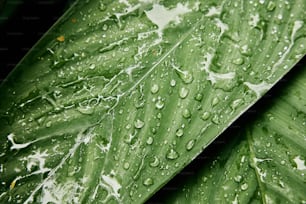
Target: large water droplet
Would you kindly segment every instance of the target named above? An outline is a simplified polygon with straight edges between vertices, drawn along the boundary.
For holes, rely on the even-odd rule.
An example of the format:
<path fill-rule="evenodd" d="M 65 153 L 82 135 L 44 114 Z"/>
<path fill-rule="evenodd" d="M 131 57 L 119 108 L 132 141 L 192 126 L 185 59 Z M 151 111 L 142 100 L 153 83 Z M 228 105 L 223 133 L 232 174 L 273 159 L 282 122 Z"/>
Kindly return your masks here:
<path fill-rule="evenodd" d="M 187 97 L 189 93 L 189 89 L 185 87 L 182 87 L 179 92 L 180 99 L 181 97 L 183 99 Z"/>
<path fill-rule="evenodd" d="M 152 178 L 148 178 L 143 181 L 143 185 L 148 186 L 150 186 L 154 184 L 153 179 Z"/>
<path fill-rule="evenodd" d="M 191 140 L 189 140 L 186 144 L 186 150 L 189 151 L 193 148 L 195 144 L 195 140 L 193 139 Z"/>
<path fill-rule="evenodd" d="M 191 113 L 189 109 L 184 109 L 182 114 L 184 118 L 188 119 L 189 118 L 191 117 Z"/>
<path fill-rule="evenodd" d="M 159 91 L 159 87 L 158 84 L 153 84 L 151 88 L 151 93 L 155 94 Z"/>
<path fill-rule="evenodd" d="M 140 129 L 146 124 L 142 121 L 143 120 L 137 119 L 134 124 L 135 128 Z"/>
<path fill-rule="evenodd" d="M 172 160 L 174 160 L 178 158 L 179 156 L 179 155 L 172 147 L 166 154 L 166 158 Z"/>
<path fill-rule="evenodd" d="M 177 137 L 182 137 L 184 134 L 184 130 L 182 128 L 178 128 L 180 129 L 177 129 L 176 134 Z"/>

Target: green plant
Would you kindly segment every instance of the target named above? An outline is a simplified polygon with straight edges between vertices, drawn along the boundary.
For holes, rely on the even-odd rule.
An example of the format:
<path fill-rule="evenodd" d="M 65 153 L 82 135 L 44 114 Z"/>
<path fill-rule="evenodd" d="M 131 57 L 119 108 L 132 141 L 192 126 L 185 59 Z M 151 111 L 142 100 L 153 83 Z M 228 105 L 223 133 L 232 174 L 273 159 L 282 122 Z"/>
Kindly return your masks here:
<path fill-rule="evenodd" d="M 49 203 L 125 203 L 144 202 L 189 163 L 288 72 L 306 53 L 305 0 L 272 2 L 260 1 L 153 1 L 148 0 L 132 1 L 77 1 L 30 51 L 0 87 L 0 133 L 1 137 L 0 150 L 1 178 L 0 202 Z"/>

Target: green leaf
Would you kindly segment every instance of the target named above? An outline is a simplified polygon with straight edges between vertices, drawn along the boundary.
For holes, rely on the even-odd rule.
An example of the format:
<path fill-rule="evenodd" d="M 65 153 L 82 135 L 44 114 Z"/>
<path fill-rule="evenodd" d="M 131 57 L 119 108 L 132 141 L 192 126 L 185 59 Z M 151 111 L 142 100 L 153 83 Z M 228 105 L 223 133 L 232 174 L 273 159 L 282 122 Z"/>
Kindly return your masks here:
<path fill-rule="evenodd" d="M 280 79 L 306 52 L 305 0 L 275 3 L 260 1 L 167 1 L 101 1 L 79 1 L 65 14 L 24 58 L 0 88 L 0 151 L 1 177 L 0 202 L 83 203 L 126 203 L 143 202 L 147 199 L 194 158 Z"/>
<path fill-rule="evenodd" d="M 237 131 L 230 131 L 225 137 L 226 142 L 222 146 L 222 151 L 219 152 L 203 164 L 192 177 L 181 184 L 177 191 L 168 197 L 167 203 L 306 203 L 306 197 L 305 191 L 306 183 L 306 103 L 306 94 L 305 90 L 306 82 L 306 67 L 305 63 L 301 67 L 297 67 L 290 76 L 288 81 L 273 92 L 273 99 L 266 98 L 267 103 L 263 111 L 256 116 L 256 119 Z"/>

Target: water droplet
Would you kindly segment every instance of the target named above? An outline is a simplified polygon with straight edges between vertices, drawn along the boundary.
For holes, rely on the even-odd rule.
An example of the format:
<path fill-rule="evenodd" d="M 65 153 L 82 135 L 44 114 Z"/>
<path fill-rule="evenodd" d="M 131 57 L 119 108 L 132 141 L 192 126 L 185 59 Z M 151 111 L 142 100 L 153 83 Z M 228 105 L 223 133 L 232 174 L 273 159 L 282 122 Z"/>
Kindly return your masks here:
<path fill-rule="evenodd" d="M 94 108 L 93 108 L 89 106 L 85 106 L 79 105 L 81 106 L 77 107 L 77 109 L 80 113 L 89 115 L 93 113 L 94 112 Z"/>
<path fill-rule="evenodd" d="M 234 177 L 234 181 L 239 183 L 240 181 L 241 183 L 242 177 L 243 176 L 238 175 Z"/>
<path fill-rule="evenodd" d="M 95 64 L 90 64 L 89 67 L 91 69 L 95 69 L 96 65 L 95 67 Z"/>
<path fill-rule="evenodd" d="M 220 98 L 216 97 L 214 98 L 213 98 L 212 102 L 212 106 L 214 106 L 218 104 L 219 103 L 219 99 Z"/>
<path fill-rule="evenodd" d="M 135 128 L 140 129 L 144 126 L 145 123 L 141 120 L 139 119 L 137 119 L 134 124 Z"/>
<path fill-rule="evenodd" d="M 153 142 L 154 141 L 152 137 L 148 137 L 147 141 L 145 142 L 149 145 L 151 145 Z"/>
<path fill-rule="evenodd" d="M 193 148 L 195 144 L 195 140 L 191 139 L 193 140 L 189 140 L 186 145 L 186 150 L 189 151 Z"/>
<path fill-rule="evenodd" d="M 163 109 L 164 105 L 164 102 L 162 100 L 158 100 L 155 105 L 156 108 L 159 109 Z"/>
<path fill-rule="evenodd" d="M 155 85 L 152 85 L 151 89 L 151 93 L 156 94 L 159 90 L 159 86 L 157 84 L 153 84 Z"/>
<path fill-rule="evenodd" d="M 193 75 L 188 71 L 184 71 L 183 73 L 179 74 L 180 77 L 184 83 L 188 84 L 192 83 L 193 79 Z"/>
<path fill-rule="evenodd" d="M 184 87 L 182 87 L 179 92 L 180 99 L 181 98 L 183 99 L 187 97 L 189 93 L 189 89 Z"/>
<path fill-rule="evenodd" d="M 252 55 L 252 51 L 251 50 L 248 46 L 249 45 L 243 45 L 245 46 L 241 46 L 240 49 L 240 53 L 243 55 L 247 56 L 251 56 Z"/>
<path fill-rule="evenodd" d="M 212 119 L 212 122 L 215 124 L 219 124 L 220 123 L 219 118 L 220 117 L 216 114 L 215 114 Z"/>
<path fill-rule="evenodd" d="M 46 124 L 47 129 L 48 128 L 51 127 L 52 122 L 50 121 L 49 120 Z"/>
<path fill-rule="evenodd" d="M 154 134 L 156 134 L 157 131 L 156 128 L 152 127 L 154 128 L 151 128 L 151 132 Z"/>
<path fill-rule="evenodd" d="M 238 107 L 243 103 L 243 100 L 241 99 L 237 99 L 233 101 L 230 106 L 232 110 L 234 110 Z"/>
<path fill-rule="evenodd" d="M 160 112 L 156 114 L 158 115 L 156 117 L 159 119 L 163 118 L 162 117 L 162 113 Z"/>
<path fill-rule="evenodd" d="M 108 25 L 106 24 L 104 24 L 102 28 L 105 32 L 108 28 Z"/>
<path fill-rule="evenodd" d="M 189 109 L 184 109 L 183 112 L 183 117 L 187 119 L 191 117 L 191 113 Z"/>
<path fill-rule="evenodd" d="M 178 128 L 180 129 L 177 129 L 176 134 L 177 137 L 182 137 L 184 134 L 184 132 L 182 128 Z"/>
<path fill-rule="evenodd" d="M 244 63 L 244 59 L 242 58 L 238 58 L 236 59 L 235 59 L 231 62 L 234 64 L 238 65 L 242 65 Z"/>
<path fill-rule="evenodd" d="M 269 11 L 273 11 L 275 8 L 276 7 L 275 2 L 271 1 L 270 0 L 267 6 L 267 10 Z"/>
<path fill-rule="evenodd" d="M 150 186 L 154 184 L 153 179 L 152 178 L 148 178 L 143 181 L 143 185 L 148 186 Z"/>
<path fill-rule="evenodd" d="M 100 1 L 99 8 L 100 11 L 105 11 L 106 9 L 106 5 L 102 2 L 104 1 Z"/>
<path fill-rule="evenodd" d="M 197 93 L 195 96 L 195 100 L 200 101 L 198 102 L 202 101 L 203 97 L 203 94 L 201 93 Z"/>
<path fill-rule="evenodd" d="M 154 158 L 152 162 L 151 161 L 149 165 L 152 167 L 157 167 L 159 164 L 160 163 L 158 158 L 155 156 L 154 157 Z"/>
<path fill-rule="evenodd" d="M 128 130 L 131 128 L 131 124 L 128 124 L 124 127 Z"/>
<path fill-rule="evenodd" d="M 174 160 L 178 158 L 179 156 L 179 155 L 175 150 L 171 148 L 167 153 L 166 156 L 167 159 Z"/>
<path fill-rule="evenodd" d="M 129 169 L 130 165 L 128 162 L 125 162 L 123 166 L 124 169 L 127 170 Z"/>
<path fill-rule="evenodd" d="M 245 191 L 246 190 L 248 189 L 248 185 L 249 184 L 245 183 L 241 185 L 241 190 Z"/>
<path fill-rule="evenodd" d="M 176 86 L 176 82 L 173 78 L 170 82 L 170 86 L 172 86 L 172 87 Z"/>
<path fill-rule="evenodd" d="M 203 113 L 201 117 L 202 120 L 207 120 L 210 116 L 211 115 L 209 111 L 208 113 L 207 111 Z"/>

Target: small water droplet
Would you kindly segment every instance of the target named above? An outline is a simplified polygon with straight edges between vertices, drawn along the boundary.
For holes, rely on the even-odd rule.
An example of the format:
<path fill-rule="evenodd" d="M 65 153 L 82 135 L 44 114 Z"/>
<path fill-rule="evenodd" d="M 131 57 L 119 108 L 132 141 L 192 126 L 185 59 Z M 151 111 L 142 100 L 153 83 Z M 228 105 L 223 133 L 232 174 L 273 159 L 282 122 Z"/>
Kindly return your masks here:
<path fill-rule="evenodd" d="M 164 106 L 164 102 L 162 100 L 158 100 L 155 105 L 156 108 L 160 110 L 161 108 L 162 110 Z"/>
<path fill-rule="evenodd" d="M 245 183 L 241 185 L 241 190 L 245 191 L 246 190 L 248 189 L 248 185 L 249 184 Z"/>
<path fill-rule="evenodd" d="M 240 47 L 240 53 L 243 55 L 247 56 L 251 56 L 252 54 L 252 52 L 248 45 L 244 45 Z"/>
<path fill-rule="evenodd" d="M 174 160 L 178 158 L 179 156 L 179 154 L 172 148 L 167 152 L 166 157 L 166 158 L 170 160 Z"/>
<path fill-rule="evenodd" d="M 157 131 L 156 128 L 152 127 L 154 128 L 151 128 L 151 132 L 154 134 L 156 134 Z"/>
<path fill-rule="evenodd" d="M 48 128 L 51 127 L 52 122 L 50 121 L 49 120 L 46 124 L 47 129 Z"/>
<path fill-rule="evenodd" d="M 219 117 L 216 113 L 212 118 L 212 122 L 215 124 L 219 124 L 220 123 L 219 118 Z"/>
<path fill-rule="evenodd" d="M 163 118 L 162 117 L 162 113 L 160 112 L 156 114 L 158 115 L 156 117 L 159 119 Z"/>
<path fill-rule="evenodd" d="M 137 119 L 134 124 L 135 128 L 140 129 L 144 126 L 145 123 L 141 120 L 139 119 Z"/>
<path fill-rule="evenodd" d="M 183 113 L 183 117 L 187 119 L 191 117 L 191 113 L 189 109 L 184 109 L 182 115 Z"/>
<path fill-rule="evenodd" d="M 238 183 L 241 182 L 242 178 L 242 176 L 238 175 L 234 177 L 234 181 Z"/>
<path fill-rule="evenodd" d="M 127 170 L 129 169 L 130 165 L 128 162 L 125 162 L 123 166 L 124 169 Z"/>
<path fill-rule="evenodd" d="M 148 186 L 150 186 L 154 184 L 153 179 L 152 178 L 148 178 L 143 181 L 143 185 Z"/>
<path fill-rule="evenodd" d="M 95 64 L 90 64 L 89 67 L 91 69 L 95 69 L 96 65 L 95 67 Z"/>
<path fill-rule="evenodd" d="M 183 99 L 187 97 L 189 93 L 189 89 L 184 87 L 182 87 L 179 92 L 180 99 L 181 98 Z"/>
<path fill-rule="evenodd" d="M 80 113 L 89 115 L 93 113 L 94 112 L 94 108 L 93 108 L 89 106 L 85 106 L 79 105 L 81 106 L 77 107 L 77 109 Z"/>
<path fill-rule="evenodd" d="M 232 62 L 233 64 L 238 65 L 242 65 L 244 63 L 244 59 L 242 58 L 236 58 L 238 59 L 234 59 Z"/>
<path fill-rule="evenodd" d="M 158 84 L 153 84 L 151 88 L 151 92 L 152 94 L 156 94 L 159 90 L 159 88 Z"/>
<path fill-rule="evenodd" d="M 124 127 L 128 130 L 131 128 L 131 124 L 128 124 Z"/>
<path fill-rule="evenodd" d="M 203 113 L 201 117 L 202 120 L 207 120 L 210 116 L 211 115 L 209 111 L 208 113 L 207 111 Z"/>
<path fill-rule="evenodd" d="M 218 97 L 214 97 L 212 101 L 212 106 L 214 106 L 218 104 L 219 102 L 219 98 Z"/>
<path fill-rule="evenodd" d="M 241 99 L 237 99 L 233 101 L 230 106 L 232 110 L 234 110 L 242 104 L 243 100 Z"/>
<path fill-rule="evenodd" d="M 172 86 L 172 87 L 176 86 L 176 82 L 173 78 L 170 82 L 170 86 Z"/>
<path fill-rule="evenodd" d="M 149 165 L 152 167 L 157 167 L 159 164 L 160 163 L 158 158 L 155 156 L 154 155 L 153 161 L 151 161 Z"/>
<path fill-rule="evenodd" d="M 153 137 L 148 137 L 147 141 L 145 142 L 149 145 L 151 145 L 152 144 L 154 140 L 153 141 Z"/>
<path fill-rule="evenodd" d="M 195 100 L 196 100 L 200 102 L 201 102 L 203 98 L 203 94 L 201 93 L 197 93 L 195 96 Z"/>
<path fill-rule="evenodd" d="M 189 140 L 186 144 L 186 150 L 189 151 L 193 148 L 195 144 L 195 140 L 193 139 L 191 140 Z"/>
<path fill-rule="evenodd" d="M 104 1 L 100 1 L 99 6 L 99 10 L 101 11 L 105 11 L 107 7 L 106 6 L 103 2 Z"/>
<path fill-rule="evenodd" d="M 185 71 L 179 75 L 183 82 L 187 84 L 188 84 L 192 83 L 193 79 L 193 75 L 188 71 Z"/>
<path fill-rule="evenodd" d="M 184 134 L 184 132 L 182 128 L 178 128 L 180 129 L 177 129 L 176 134 L 177 137 L 182 137 Z"/>
<path fill-rule="evenodd" d="M 106 24 L 104 24 L 102 28 L 105 32 L 108 28 L 108 25 Z"/>
<path fill-rule="evenodd" d="M 269 11 L 273 11 L 275 8 L 276 7 L 275 2 L 271 1 L 270 0 L 267 6 L 267 10 Z"/>

